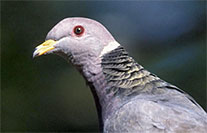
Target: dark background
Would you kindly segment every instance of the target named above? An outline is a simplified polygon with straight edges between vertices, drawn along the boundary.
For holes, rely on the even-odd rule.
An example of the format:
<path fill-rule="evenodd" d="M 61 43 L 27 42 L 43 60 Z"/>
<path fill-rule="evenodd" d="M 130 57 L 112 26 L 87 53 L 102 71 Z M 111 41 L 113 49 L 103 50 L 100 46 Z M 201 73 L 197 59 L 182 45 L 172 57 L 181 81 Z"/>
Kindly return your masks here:
<path fill-rule="evenodd" d="M 90 1 L 68 2 L 13 2 L 1 1 L 1 131 L 17 131 L 21 132 L 28 131 L 91 131 L 98 131 L 98 123 L 95 105 L 89 88 L 85 85 L 85 81 L 75 69 L 63 59 L 55 55 L 43 56 L 32 60 L 32 54 L 35 47 L 43 42 L 48 31 L 57 23 L 64 18 L 68 17 L 77 16 L 88 17 L 97 20 L 106 26 L 119 43 L 121 43 L 137 61 L 147 69 L 167 81 L 179 87 L 194 97 L 197 102 L 206 110 L 206 8 L 206 1 L 186 1 L 180 2 L 152 1 L 146 2 L 142 1 L 126 2 L 121 1 L 115 2 L 109 2 L 105 1 L 99 2 Z"/>

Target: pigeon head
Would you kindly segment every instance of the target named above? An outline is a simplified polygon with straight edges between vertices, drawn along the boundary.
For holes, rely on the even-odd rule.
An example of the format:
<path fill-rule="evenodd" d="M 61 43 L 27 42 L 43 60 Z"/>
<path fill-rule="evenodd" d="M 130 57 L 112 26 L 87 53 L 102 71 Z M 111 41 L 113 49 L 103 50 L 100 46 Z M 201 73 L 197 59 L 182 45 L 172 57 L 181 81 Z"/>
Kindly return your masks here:
<path fill-rule="evenodd" d="M 100 57 L 106 53 L 114 49 L 119 45 L 108 31 L 103 25 L 96 21 L 91 19 L 79 17 L 75 17 L 71 18 L 67 18 L 61 21 L 52 28 L 47 35 L 46 38 L 45 42 L 38 46 L 36 48 L 33 54 L 33 58 L 41 55 L 46 54 L 54 53 L 60 55 L 73 62 L 78 62 L 81 60 L 87 60 L 89 61 L 91 57 Z"/>

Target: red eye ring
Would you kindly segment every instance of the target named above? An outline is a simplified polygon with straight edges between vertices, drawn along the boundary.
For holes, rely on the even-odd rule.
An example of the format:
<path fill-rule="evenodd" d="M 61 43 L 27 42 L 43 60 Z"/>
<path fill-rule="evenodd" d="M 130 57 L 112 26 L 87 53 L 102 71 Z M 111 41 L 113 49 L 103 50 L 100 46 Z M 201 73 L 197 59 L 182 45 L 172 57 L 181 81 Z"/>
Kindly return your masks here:
<path fill-rule="evenodd" d="M 83 26 L 79 25 L 77 26 L 75 26 L 73 32 L 76 34 L 74 35 L 80 36 L 84 33 L 84 29 L 85 30 Z"/>

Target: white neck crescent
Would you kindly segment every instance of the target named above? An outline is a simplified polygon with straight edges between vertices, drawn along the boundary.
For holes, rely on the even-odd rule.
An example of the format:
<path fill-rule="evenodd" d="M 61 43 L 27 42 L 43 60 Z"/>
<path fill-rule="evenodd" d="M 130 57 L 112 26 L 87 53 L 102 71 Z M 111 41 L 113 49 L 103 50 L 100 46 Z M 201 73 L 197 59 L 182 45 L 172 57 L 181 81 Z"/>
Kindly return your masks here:
<path fill-rule="evenodd" d="M 101 57 L 105 54 L 115 49 L 119 46 L 121 45 L 117 42 L 115 41 L 114 41 L 112 42 L 111 42 L 103 48 L 103 49 L 100 55 L 98 56 Z"/>

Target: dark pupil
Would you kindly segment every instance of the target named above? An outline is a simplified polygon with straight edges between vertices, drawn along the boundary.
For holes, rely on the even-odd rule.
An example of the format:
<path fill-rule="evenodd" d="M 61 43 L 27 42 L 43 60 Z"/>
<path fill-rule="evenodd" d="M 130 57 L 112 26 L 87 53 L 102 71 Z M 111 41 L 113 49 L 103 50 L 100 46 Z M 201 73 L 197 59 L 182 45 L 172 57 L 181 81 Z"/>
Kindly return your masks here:
<path fill-rule="evenodd" d="M 80 34 L 82 31 L 83 30 L 79 27 L 77 28 L 76 29 L 76 34 Z"/>

